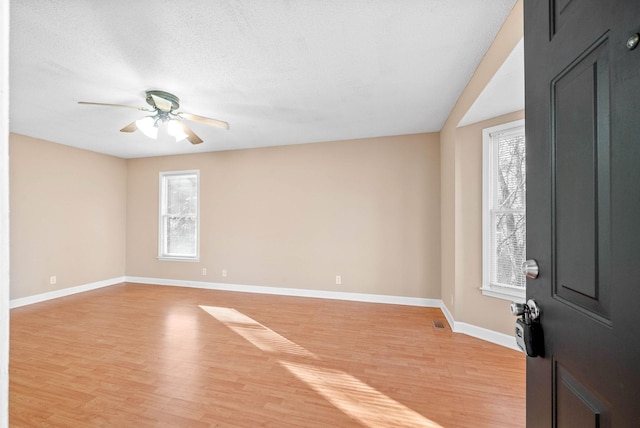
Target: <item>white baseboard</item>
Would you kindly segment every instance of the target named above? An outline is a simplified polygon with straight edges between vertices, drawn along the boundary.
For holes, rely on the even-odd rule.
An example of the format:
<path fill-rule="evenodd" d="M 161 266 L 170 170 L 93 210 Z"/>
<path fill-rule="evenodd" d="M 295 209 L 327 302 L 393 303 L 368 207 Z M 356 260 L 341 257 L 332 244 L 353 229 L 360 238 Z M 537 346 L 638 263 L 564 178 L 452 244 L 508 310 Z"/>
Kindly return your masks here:
<path fill-rule="evenodd" d="M 456 327 L 454 331 L 474 337 L 518 351 L 521 351 L 517 344 L 514 336 L 501 333 L 463 322 L 455 322 Z"/>
<path fill-rule="evenodd" d="M 441 303 L 440 308 L 442 311 L 451 329 L 451 330 L 455 332 L 455 321 L 452 315 L 442 300 L 441 299 Z"/>
<path fill-rule="evenodd" d="M 302 297 L 318 298 L 353 301 L 426 307 L 433 307 L 440 308 L 442 302 L 438 299 L 434 299 L 372 294 L 342 292 L 288 288 L 248 285 L 194 281 L 186 281 L 139 277 L 132 277 L 126 276 L 126 282 L 171 286 L 202 288 L 204 289 L 253 293 L 268 294 Z"/>
<path fill-rule="evenodd" d="M 520 348 L 517 345 L 514 336 L 501 333 L 481 327 L 463 322 L 456 322 L 447 307 L 442 303 L 440 307 L 453 332 L 465 334 L 485 341 L 499 345 L 522 352 Z"/>
<path fill-rule="evenodd" d="M 11 308 L 15 308 L 54 299 L 100 288 L 125 282 L 125 277 L 120 277 L 76 286 L 53 291 L 17 299 L 10 300 L 9 304 Z"/>
<path fill-rule="evenodd" d="M 125 282 L 169 286 L 188 287 L 215 290 L 303 297 L 330 299 L 373 303 L 390 304 L 424 307 L 432 307 L 441 309 L 453 332 L 465 334 L 492 343 L 520 351 L 516 344 L 515 337 L 463 322 L 456 322 L 448 309 L 441 299 L 434 299 L 372 294 L 300 289 L 250 285 L 245 285 L 196 281 L 188 281 L 154 278 L 125 276 L 77 286 L 12 300 L 10 302 L 10 308 L 15 308 L 104 287 L 119 284 Z"/>

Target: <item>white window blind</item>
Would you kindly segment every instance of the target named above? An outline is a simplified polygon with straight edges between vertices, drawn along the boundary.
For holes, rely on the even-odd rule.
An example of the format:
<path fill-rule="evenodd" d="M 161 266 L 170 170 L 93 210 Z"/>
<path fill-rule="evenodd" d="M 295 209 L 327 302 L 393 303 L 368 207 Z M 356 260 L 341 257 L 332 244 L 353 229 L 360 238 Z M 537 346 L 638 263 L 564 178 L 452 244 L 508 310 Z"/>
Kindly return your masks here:
<path fill-rule="evenodd" d="M 178 171 L 174 172 L 160 172 L 160 201 L 159 232 L 159 259 L 197 261 L 199 256 L 199 171 Z"/>
<path fill-rule="evenodd" d="M 526 258 L 526 158 L 524 125 L 523 120 L 484 130 L 483 137 L 483 278 L 482 290 L 484 294 L 515 300 L 523 300 L 525 295 L 526 280 L 521 267 Z"/>

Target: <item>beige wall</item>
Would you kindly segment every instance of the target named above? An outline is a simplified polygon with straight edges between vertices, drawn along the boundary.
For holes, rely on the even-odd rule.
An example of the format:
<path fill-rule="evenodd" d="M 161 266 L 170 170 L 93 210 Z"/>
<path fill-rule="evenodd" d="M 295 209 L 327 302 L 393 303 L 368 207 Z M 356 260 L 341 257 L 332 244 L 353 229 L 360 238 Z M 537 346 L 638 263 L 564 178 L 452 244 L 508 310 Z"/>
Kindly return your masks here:
<path fill-rule="evenodd" d="M 468 132 L 463 129 L 458 129 L 458 124 L 523 36 L 523 7 L 522 0 L 518 0 L 512 11 L 451 112 L 440 134 L 441 146 L 441 203 L 442 229 L 441 237 L 442 247 L 442 274 L 441 298 L 457 322 L 465 322 L 507 334 L 512 334 L 513 317 L 504 317 L 503 313 L 509 313 L 509 301 L 492 298 L 483 298 L 478 301 L 478 282 L 467 283 L 476 276 L 464 264 L 471 259 L 476 260 L 481 257 L 481 253 L 475 256 L 475 251 L 480 251 L 473 239 L 468 238 L 482 232 L 475 230 L 474 223 L 480 222 L 480 216 L 472 216 L 464 210 L 475 203 L 478 197 L 469 190 L 468 183 L 470 171 L 466 171 L 468 155 L 465 151 L 472 142 L 467 138 L 472 126 L 466 127 Z"/>
<path fill-rule="evenodd" d="M 439 134 L 419 134 L 415 135 L 189 155 L 128 160 L 127 225 L 127 275 L 132 276 L 252 285 L 432 298 L 440 297 L 440 201 Z M 199 168 L 201 176 L 201 259 L 199 263 L 157 261 L 158 192 L 158 172 Z M 335 285 L 335 275 L 342 275 L 342 285 Z M 222 268 L 228 270 L 228 278 L 221 277 Z M 200 274 L 205 266 L 208 271 L 207 277 Z"/>
<path fill-rule="evenodd" d="M 441 202 L 441 279 L 441 298 L 455 319 L 456 315 L 456 309 L 455 300 L 456 296 L 455 283 L 455 251 L 456 247 L 455 242 L 455 199 L 456 195 L 455 182 L 455 128 L 444 127 L 440 134 Z"/>
<path fill-rule="evenodd" d="M 65 288 L 125 276 L 126 169 L 126 160 L 11 133 L 9 146 L 10 156 L 10 196 L 11 300 Z M 57 276 L 57 285 L 49 285 L 50 276 Z"/>

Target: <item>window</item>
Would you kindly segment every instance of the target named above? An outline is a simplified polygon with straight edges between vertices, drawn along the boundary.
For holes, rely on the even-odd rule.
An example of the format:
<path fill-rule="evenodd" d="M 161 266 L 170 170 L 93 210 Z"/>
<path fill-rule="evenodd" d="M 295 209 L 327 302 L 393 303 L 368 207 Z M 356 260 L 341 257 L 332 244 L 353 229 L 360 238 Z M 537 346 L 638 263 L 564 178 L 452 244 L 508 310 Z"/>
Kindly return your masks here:
<path fill-rule="evenodd" d="M 526 218 L 525 214 L 526 192 L 526 163 L 524 121 L 521 120 L 483 130 L 483 276 L 482 293 L 486 295 L 524 302 L 526 282 L 521 267 L 526 255 Z"/>
<path fill-rule="evenodd" d="M 199 261 L 199 171 L 176 171 L 174 172 L 160 172 L 159 239 L 159 259 L 166 260 Z"/>

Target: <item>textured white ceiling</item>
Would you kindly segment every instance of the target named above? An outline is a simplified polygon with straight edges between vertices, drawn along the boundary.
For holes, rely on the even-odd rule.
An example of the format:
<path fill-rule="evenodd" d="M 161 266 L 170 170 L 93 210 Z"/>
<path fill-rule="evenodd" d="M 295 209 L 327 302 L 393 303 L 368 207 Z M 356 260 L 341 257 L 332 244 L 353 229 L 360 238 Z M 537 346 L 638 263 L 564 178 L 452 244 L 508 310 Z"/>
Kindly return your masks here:
<path fill-rule="evenodd" d="M 202 0 L 172 1 L 27 0 L 11 2 L 10 54 L 10 131 L 126 158 L 316 142 L 423 132 L 439 131 L 453 106 L 516 0 L 297 0 Z M 181 110 L 230 122 L 230 131 L 195 123 L 189 126 L 206 141 L 197 146 L 167 137 L 152 141 L 139 132 L 131 134 L 120 133 L 120 128 L 145 114 L 132 109 L 77 105 L 77 100 L 145 106 L 144 94 L 149 88 L 169 91 L 181 98 Z"/>

